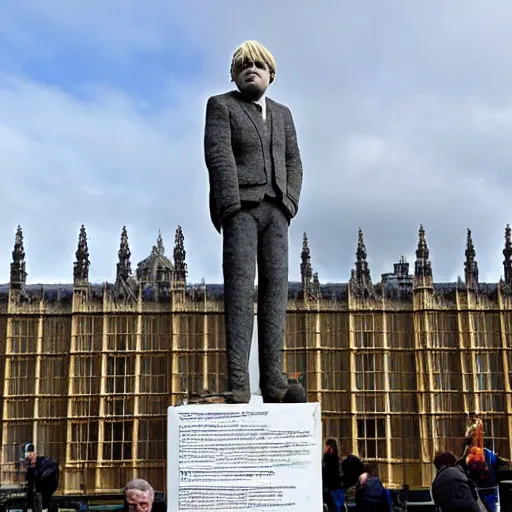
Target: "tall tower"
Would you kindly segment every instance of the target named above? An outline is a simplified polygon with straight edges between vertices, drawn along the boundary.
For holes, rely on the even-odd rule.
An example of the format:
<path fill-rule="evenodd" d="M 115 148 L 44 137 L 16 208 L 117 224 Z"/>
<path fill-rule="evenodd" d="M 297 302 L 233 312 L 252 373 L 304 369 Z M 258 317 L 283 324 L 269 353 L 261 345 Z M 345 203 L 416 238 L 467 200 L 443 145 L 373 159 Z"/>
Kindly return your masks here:
<path fill-rule="evenodd" d="M 467 231 L 467 241 L 466 246 L 465 257 L 466 257 L 464 266 L 465 270 L 465 283 L 467 288 L 472 289 L 478 289 L 478 281 L 479 275 L 478 264 L 476 260 L 476 253 L 473 242 L 472 237 L 471 231 L 469 228 Z"/>
<path fill-rule="evenodd" d="M 508 223 L 505 230 L 505 247 L 503 251 L 504 259 L 503 263 L 504 267 L 504 283 L 507 285 L 512 286 L 512 232 L 511 228 Z"/>
<path fill-rule="evenodd" d="M 300 271 L 301 271 L 302 291 L 303 296 L 306 297 L 311 289 L 311 280 L 313 275 L 311 261 L 311 257 L 307 234 L 304 232 L 303 237 Z"/>
<path fill-rule="evenodd" d="M 429 251 L 424 230 L 423 225 L 420 225 L 419 230 L 419 235 L 418 246 L 416 252 L 415 270 L 414 279 L 414 286 L 416 289 L 421 288 L 429 288 L 433 289 L 433 276 L 431 263 L 429 259 Z"/>
<path fill-rule="evenodd" d="M 77 288 L 87 287 L 89 284 L 89 267 L 90 265 L 86 231 L 84 225 L 82 225 L 79 233 L 78 246 L 75 254 L 76 258 L 73 271 L 74 281 L 74 287 Z"/>
<path fill-rule="evenodd" d="M 27 273 L 25 267 L 25 255 L 22 230 L 21 226 L 18 226 L 15 239 L 14 247 L 12 253 L 12 258 L 13 258 L 10 269 L 10 280 L 9 293 L 10 301 L 18 301 L 25 291 Z"/>
<path fill-rule="evenodd" d="M 10 275 L 10 288 L 13 290 L 21 290 L 25 287 L 27 274 L 25 267 L 25 255 L 22 230 L 21 226 L 18 226 L 16 234 L 14 248 L 12 254 L 13 260 L 11 264 Z"/>
<path fill-rule="evenodd" d="M 126 282 L 131 275 L 131 265 L 130 260 L 131 254 L 128 241 L 128 236 L 126 226 L 123 226 L 121 236 L 120 247 L 118 253 L 119 262 L 117 263 L 116 282 L 124 281 Z"/>
<path fill-rule="evenodd" d="M 186 286 L 187 272 L 188 274 L 186 259 L 186 251 L 184 247 L 184 236 L 181 225 L 178 225 L 175 234 L 175 240 L 173 254 L 174 265 L 173 276 L 173 283 L 174 289 L 186 290 Z"/>
<path fill-rule="evenodd" d="M 362 229 L 359 227 L 356 255 L 355 269 L 352 270 L 351 277 L 349 283 L 351 293 L 357 296 L 363 297 L 367 297 L 374 294 L 374 289 L 372 284 L 370 271 L 367 259 L 367 252 L 364 240 Z"/>
<path fill-rule="evenodd" d="M 311 254 L 307 234 L 303 233 L 303 242 L 302 246 L 300 270 L 301 274 L 301 289 L 298 296 L 305 301 L 308 297 L 314 300 L 317 300 L 321 298 L 321 293 L 319 280 L 317 272 L 313 272 L 311 261 Z"/>
<path fill-rule="evenodd" d="M 128 241 L 128 236 L 126 226 L 123 226 L 121 236 L 120 245 L 118 253 L 118 259 L 116 275 L 116 280 L 114 290 L 114 296 L 118 299 L 129 299 L 135 303 L 138 299 L 138 285 L 132 274 L 130 258 L 131 254 Z"/>

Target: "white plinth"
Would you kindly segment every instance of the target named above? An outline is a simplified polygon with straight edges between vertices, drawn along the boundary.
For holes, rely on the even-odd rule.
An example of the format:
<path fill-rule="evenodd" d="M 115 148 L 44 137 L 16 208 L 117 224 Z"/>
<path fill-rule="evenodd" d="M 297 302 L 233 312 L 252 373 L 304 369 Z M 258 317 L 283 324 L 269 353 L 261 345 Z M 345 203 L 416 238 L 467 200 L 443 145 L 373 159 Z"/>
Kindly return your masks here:
<path fill-rule="evenodd" d="M 321 472 L 322 444 L 321 412 L 319 403 L 287 404 L 235 405 L 211 404 L 168 407 L 168 430 L 167 499 L 169 512 L 229 511 L 234 512 L 323 512 Z"/>

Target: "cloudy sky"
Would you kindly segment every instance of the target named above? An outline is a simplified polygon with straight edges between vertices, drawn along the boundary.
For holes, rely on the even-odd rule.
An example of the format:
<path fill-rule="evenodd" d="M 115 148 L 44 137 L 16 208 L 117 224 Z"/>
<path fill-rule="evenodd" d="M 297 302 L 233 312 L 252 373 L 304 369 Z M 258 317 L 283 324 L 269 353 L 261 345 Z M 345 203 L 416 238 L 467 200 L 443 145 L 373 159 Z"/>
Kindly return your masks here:
<path fill-rule="evenodd" d="M 278 74 L 269 96 L 290 106 L 297 125 L 305 172 L 300 211 L 290 230 L 290 279 L 298 279 L 302 232 L 308 232 L 314 265 L 322 282 L 347 280 L 353 265 L 358 226 L 363 228 L 374 281 L 403 254 L 413 263 L 419 222 L 425 225 L 436 281 L 452 280 L 463 271 L 466 228 L 472 228 L 482 280 L 497 281 L 502 274 L 504 226 L 512 220 L 512 65 L 512 5 L 509 1 L 437 0 L 421 2 L 369 0 L 357 3 L 338 0 L 262 0 L 258 3 L 226 0 L 44 0 L 5 0 L 0 7 L 0 282 L 7 282 L 16 225 L 23 225 L 29 282 L 70 282 L 79 226 L 85 223 L 89 237 L 92 282 L 114 280 L 121 227 L 127 224 L 134 266 L 149 253 L 160 228 L 170 254 L 176 225 L 183 225 L 191 281 L 221 282 L 221 238 L 208 220 L 207 179 L 202 150 L 205 104 L 209 95 L 229 90 L 229 59 L 236 45 L 247 39 L 257 39 L 270 48 L 277 59 Z"/>

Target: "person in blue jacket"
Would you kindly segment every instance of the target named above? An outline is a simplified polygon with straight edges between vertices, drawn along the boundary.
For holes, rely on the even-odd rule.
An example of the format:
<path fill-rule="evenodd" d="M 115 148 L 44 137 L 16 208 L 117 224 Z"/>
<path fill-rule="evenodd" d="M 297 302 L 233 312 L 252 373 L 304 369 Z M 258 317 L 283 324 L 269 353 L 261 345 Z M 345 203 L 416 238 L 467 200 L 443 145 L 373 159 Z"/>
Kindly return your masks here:
<path fill-rule="evenodd" d="M 484 446 L 484 426 L 482 418 L 475 416 L 474 422 L 468 429 L 464 441 L 464 452 L 461 458 L 457 462 L 477 487 L 479 496 L 486 508 L 488 512 L 496 512 L 498 500 L 498 470 L 509 466 L 509 461 L 498 456 L 495 452 Z"/>
<path fill-rule="evenodd" d="M 361 459 L 353 454 L 349 454 L 341 463 L 343 488 L 347 489 L 356 485 L 355 503 L 357 512 L 390 512 L 391 508 L 390 496 L 388 492 L 384 487 L 379 477 L 367 467 L 366 467 Z"/>

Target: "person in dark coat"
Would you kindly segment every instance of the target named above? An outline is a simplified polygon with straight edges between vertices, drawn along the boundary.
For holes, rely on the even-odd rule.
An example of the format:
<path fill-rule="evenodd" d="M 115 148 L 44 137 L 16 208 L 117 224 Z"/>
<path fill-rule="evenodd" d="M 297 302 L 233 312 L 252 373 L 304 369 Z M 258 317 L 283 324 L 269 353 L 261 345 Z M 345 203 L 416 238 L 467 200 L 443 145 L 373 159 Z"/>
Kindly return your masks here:
<path fill-rule="evenodd" d="M 434 461 L 434 465 L 437 471 L 437 474 L 432 483 L 431 492 L 434 503 L 443 510 L 441 512 L 480 512 L 480 508 L 478 504 L 479 497 L 475 486 L 468 477 L 461 466 L 456 465 L 457 460 L 454 454 L 447 451 L 436 454 Z"/>
<path fill-rule="evenodd" d="M 323 458 L 322 471 L 323 493 L 323 501 L 327 506 L 329 512 L 336 512 L 337 508 L 332 495 L 333 491 L 339 490 L 341 486 L 340 469 L 340 462 L 337 443 L 334 439 L 328 439 L 326 442 Z"/>
<path fill-rule="evenodd" d="M 52 497 L 58 488 L 59 480 L 59 468 L 56 460 L 50 457 L 44 456 L 38 456 L 33 443 L 26 443 L 24 446 L 24 455 L 27 465 L 26 477 L 27 491 L 27 508 L 35 512 L 44 512 L 50 509 Z"/>
<path fill-rule="evenodd" d="M 391 506 L 389 496 L 380 479 L 376 474 L 372 474 L 359 457 L 350 453 L 341 463 L 343 488 L 347 489 L 356 485 L 355 503 L 357 512 L 390 512 Z"/>

